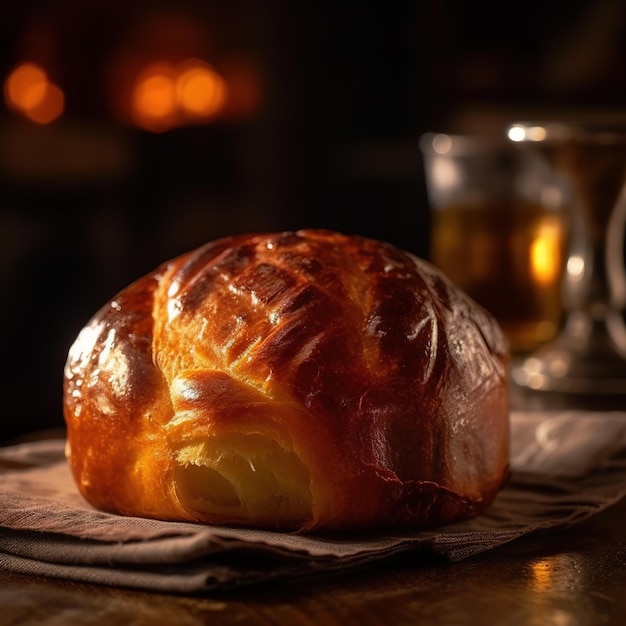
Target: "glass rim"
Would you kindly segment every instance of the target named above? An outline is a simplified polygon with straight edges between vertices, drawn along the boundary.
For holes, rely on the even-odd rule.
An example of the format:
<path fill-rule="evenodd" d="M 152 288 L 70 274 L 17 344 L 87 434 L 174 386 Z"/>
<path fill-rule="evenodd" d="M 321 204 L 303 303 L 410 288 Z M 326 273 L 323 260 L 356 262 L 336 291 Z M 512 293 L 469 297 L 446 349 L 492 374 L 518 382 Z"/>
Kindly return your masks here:
<path fill-rule="evenodd" d="M 566 120 L 520 120 L 509 125 L 506 133 L 509 140 L 514 143 L 521 144 L 555 144 L 571 142 L 581 142 L 599 144 L 615 144 L 626 143 L 626 115 L 617 117 L 595 117 Z"/>

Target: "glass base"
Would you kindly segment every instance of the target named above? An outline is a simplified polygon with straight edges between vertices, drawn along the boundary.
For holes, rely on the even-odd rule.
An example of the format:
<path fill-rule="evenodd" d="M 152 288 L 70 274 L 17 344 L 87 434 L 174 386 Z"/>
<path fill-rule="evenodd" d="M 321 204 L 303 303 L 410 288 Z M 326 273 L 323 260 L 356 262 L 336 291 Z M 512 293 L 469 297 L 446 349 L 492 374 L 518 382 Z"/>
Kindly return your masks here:
<path fill-rule="evenodd" d="M 626 409 L 626 352 L 623 339 L 625 330 L 621 316 L 607 315 L 602 321 L 594 321 L 584 316 L 572 315 L 563 331 L 557 338 L 533 354 L 514 364 L 511 371 L 513 384 L 536 394 L 549 394 L 571 398 L 564 404 L 588 404 L 597 400 L 606 403 L 611 399 L 619 408 Z"/>
<path fill-rule="evenodd" d="M 626 330 L 621 314 L 613 311 L 608 313 L 600 320 L 593 320 L 583 314 L 572 314 L 560 335 L 554 340 L 530 355 L 513 364 L 511 371 L 513 394 L 516 403 L 527 409 L 579 409 L 626 410 L 626 350 L 625 346 Z"/>

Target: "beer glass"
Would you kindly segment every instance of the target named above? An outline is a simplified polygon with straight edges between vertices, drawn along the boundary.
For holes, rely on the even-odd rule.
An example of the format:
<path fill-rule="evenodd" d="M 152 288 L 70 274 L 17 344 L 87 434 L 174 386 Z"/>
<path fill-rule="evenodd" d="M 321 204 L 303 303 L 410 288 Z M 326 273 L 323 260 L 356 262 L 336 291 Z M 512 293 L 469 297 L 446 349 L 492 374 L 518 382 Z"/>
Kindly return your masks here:
<path fill-rule="evenodd" d="M 508 141 L 504 128 L 500 136 L 481 136 L 428 133 L 420 138 L 432 222 L 429 259 L 456 284 L 496 317 L 506 334 L 513 354 L 526 354 L 554 337 L 559 328 L 562 316 L 561 282 L 566 256 L 568 228 L 566 188 L 544 159 L 532 151 L 521 150 Z"/>
<path fill-rule="evenodd" d="M 626 406 L 626 328 L 624 313 L 626 302 L 626 276 L 624 266 L 624 226 L 626 218 L 626 124 L 597 121 L 577 122 L 524 122 L 511 125 L 507 133 L 511 141 L 532 151 L 540 151 L 550 162 L 554 170 L 567 178 L 571 191 L 572 236 L 566 266 L 564 285 L 565 324 L 558 336 L 522 361 L 513 371 L 514 381 L 523 388 L 560 396 L 562 405 Z"/>

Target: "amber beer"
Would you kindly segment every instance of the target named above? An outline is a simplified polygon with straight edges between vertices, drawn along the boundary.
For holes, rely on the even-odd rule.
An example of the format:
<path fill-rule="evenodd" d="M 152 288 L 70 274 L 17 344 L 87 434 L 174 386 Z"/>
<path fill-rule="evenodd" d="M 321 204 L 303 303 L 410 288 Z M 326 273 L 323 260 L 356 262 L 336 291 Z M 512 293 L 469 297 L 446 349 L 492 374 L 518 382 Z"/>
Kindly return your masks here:
<path fill-rule="evenodd" d="M 452 280 L 498 319 L 509 339 L 512 352 L 517 354 L 531 351 L 554 336 L 560 324 L 562 313 L 561 283 L 566 255 L 567 224 L 564 212 L 552 210 L 520 200 L 511 201 L 507 206 L 504 200 L 490 202 L 484 200 L 475 204 L 461 204 L 438 208 L 433 213 L 433 225 L 431 237 L 431 260 Z"/>

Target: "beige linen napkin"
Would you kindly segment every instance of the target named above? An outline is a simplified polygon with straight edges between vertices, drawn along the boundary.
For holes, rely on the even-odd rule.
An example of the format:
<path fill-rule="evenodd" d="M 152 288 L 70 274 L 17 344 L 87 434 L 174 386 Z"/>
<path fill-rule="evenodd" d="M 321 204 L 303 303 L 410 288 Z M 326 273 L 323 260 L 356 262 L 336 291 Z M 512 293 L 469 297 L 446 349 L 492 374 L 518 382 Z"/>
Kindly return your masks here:
<path fill-rule="evenodd" d="M 410 552 L 416 564 L 435 555 L 455 562 L 501 545 L 529 533 L 576 524 L 626 496 L 626 412 L 594 413 L 572 411 L 556 413 L 513 413 L 511 417 L 512 449 L 512 477 L 487 513 L 475 519 L 426 532 L 412 532 L 346 535 L 330 534 L 306 536 L 116 516 L 94 510 L 78 495 L 63 456 L 64 441 L 55 439 L 0 448 L 0 570 L 155 591 L 192 593 L 230 589 L 272 579 L 302 577 L 345 570 L 381 561 L 399 553 Z"/>

